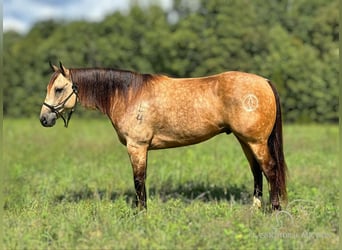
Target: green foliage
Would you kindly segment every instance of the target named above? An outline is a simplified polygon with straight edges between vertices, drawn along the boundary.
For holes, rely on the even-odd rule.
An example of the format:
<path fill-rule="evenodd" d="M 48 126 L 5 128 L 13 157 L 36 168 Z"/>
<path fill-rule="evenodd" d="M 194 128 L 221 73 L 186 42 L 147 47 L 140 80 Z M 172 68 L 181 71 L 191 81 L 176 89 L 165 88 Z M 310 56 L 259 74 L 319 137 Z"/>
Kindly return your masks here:
<path fill-rule="evenodd" d="M 4 189 L 3 238 L 4 249 L 318 249 L 338 249 L 339 237 L 338 174 L 338 127 L 333 125 L 296 126 L 287 124 L 284 128 L 285 154 L 289 170 L 288 192 L 289 200 L 281 212 L 271 213 L 266 210 L 256 211 L 251 209 L 253 185 L 253 176 L 241 148 L 234 136 L 220 135 L 204 143 L 189 147 L 149 152 L 149 160 L 147 180 L 148 202 L 148 213 L 137 213 L 132 207 L 134 197 L 132 172 L 125 147 L 120 144 L 108 119 L 98 120 L 87 119 L 81 120 L 74 118 L 67 130 L 59 122 L 54 129 L 41 128 L 38 120 L 4 120 L 4 145 L 3 164 L 6 175 L 3 185 Z M 264 204 L 268 201 L 267 184 L 264 180 Z"/>
<path fill-rule="evenodd" d="M 40 106 L 44 98 L 46 85 L 50 74 L 48 60 L 57 63 L 60 59 L 67 67 L 113 67 L 147 73 L 161 73 L 176 77 L 198 77 L 230 70 L 237 70 L 255 73 L 266 77 L 275 83 L 280 92 L 285 122 L 338 122 L 338 64 L 339 52 L 337 43 L 339 39 L 338 28 L 339 24 L 338 1 L 312 0 L 283 1 L 263 0 L 217 0 L 209 1 L 201 0 L 193 1 L 175 0 L 172 9 L 167 11 L 156 5 L 144 7 L 133 5 L 127 13 L 114 12 L 106 17 L 101 22 L 93 23 L 78 21 L 67 23 L 48 20 L 36 24 L 28 34 L 22 35 L 11 32 L 4 33 L 4 115 L 13 117 L 36 116 L 39 112 Z M 81 112 L 84 117 L 89 113 Z M 95 111 L 89 116 L 95 116 Z"/>

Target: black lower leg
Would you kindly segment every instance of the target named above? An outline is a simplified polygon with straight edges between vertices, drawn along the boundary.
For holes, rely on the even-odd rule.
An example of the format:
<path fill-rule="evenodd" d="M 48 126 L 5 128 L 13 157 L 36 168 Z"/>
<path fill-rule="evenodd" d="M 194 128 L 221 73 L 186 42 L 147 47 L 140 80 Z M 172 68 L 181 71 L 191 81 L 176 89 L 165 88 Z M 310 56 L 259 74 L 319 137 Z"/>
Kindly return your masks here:
<path fill-rule="evenodd" d="M 147 208 L 146 203 L 146 194 L 145 181 L 144 179 L 136 178 L 134 180 L 136 195 L 136 207 L 142 208 L 146 209 Z"/>
<path fill-rule="evenodd" d="M 274 187 L 273 189 L 271 188 L 270 196 L 271 198 L 272 210 L 281 210 L 281 206 L 280 205 L 278 193 L 276 189 Z"/>
<path fill-rule="evenodd" d="M 261 198 L 262 196 L 262 190 L 261 190 L 257 187 L 255 187 L 253 195 L 255 196 L 253 197 Z"/>
<path fill-rule="evenodd" d="M 254 174 L 254 194 L 253 192 L 254 197 L 261 198 L 263 194 L 263 178 L 262 173 L 260 169 L 256 170 L 258 171 L 253 172 Z"/>

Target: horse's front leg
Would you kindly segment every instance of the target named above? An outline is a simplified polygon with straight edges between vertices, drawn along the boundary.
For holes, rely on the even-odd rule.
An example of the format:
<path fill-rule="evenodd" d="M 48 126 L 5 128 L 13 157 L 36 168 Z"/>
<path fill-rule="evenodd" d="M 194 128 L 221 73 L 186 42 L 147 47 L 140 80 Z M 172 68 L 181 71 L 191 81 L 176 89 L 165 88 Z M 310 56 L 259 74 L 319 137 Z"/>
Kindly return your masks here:
<path fill-rule="evenodd" d="M 147 208 L 146 197 L 146 193 L 145 182 L 146 178 L 147 160 L 147 150 L 148 146 L 146 145 L 133 144 L 135 143 L 131 144 L 128 144 L 127 147 L 128 152 L 132 166 L 133 170 L 134 183 L 135 187 L 136 195 L 136 206 L 140 209 L 145 209 Z"/>

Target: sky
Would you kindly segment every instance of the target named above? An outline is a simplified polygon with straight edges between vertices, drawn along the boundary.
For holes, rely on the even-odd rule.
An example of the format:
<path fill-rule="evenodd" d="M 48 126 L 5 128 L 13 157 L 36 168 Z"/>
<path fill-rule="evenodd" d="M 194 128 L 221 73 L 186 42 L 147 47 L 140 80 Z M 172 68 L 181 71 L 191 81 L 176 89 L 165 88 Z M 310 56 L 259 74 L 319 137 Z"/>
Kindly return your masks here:
<path fill-rule="evenodd" d="M 132 0 L 3 0 L 3 31 L 14 30 L 21 33 L 26 33 L 36 22 L 49 19 L 64 20 L 77 20 L 100 21 L 107 15 L 115 11 L 127 11 Z M 139 4 L 144 5 L 151 3 L 159 3 L 163 8 L 167 9 L 171 8 L 172 0 L 139 0 Z"/>

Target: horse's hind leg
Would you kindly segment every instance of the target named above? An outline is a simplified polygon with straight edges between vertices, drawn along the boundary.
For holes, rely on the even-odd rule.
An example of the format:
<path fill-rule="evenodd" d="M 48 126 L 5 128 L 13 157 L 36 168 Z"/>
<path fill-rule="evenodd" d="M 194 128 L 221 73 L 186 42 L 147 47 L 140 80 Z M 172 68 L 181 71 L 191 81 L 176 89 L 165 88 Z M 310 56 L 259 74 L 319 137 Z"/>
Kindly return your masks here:
<path fill-rule="evenodd" d="M 256 159 L 251 149 L 248 144 L 247 144 L 239 138 L 238 139 L 239 141 L 248 161 L 250 165 L 251 170 L 253 174 L 254 180 L 254 184 L 253 203 L 253 207 L 260 208 L 261 208 L 262 205 L 261 200 L 262 202 L 262 198 L 263 180 L 262 171 L 259 164 Z"/>
<path fill-rule="evenodd" d="M 277 178 L 276 167 L 274 159 L 271 157 L 267 142 L 262 142 L 264 143 L 248 143 L 248 144 L 261 168 L 265 176 L 268 181 L 270 190 L 270 200 L 272 205 L 272 209 L 276 210 L 280 210 L 281 209 L 279 199 L 279 189 L 277 185 Z"/>

